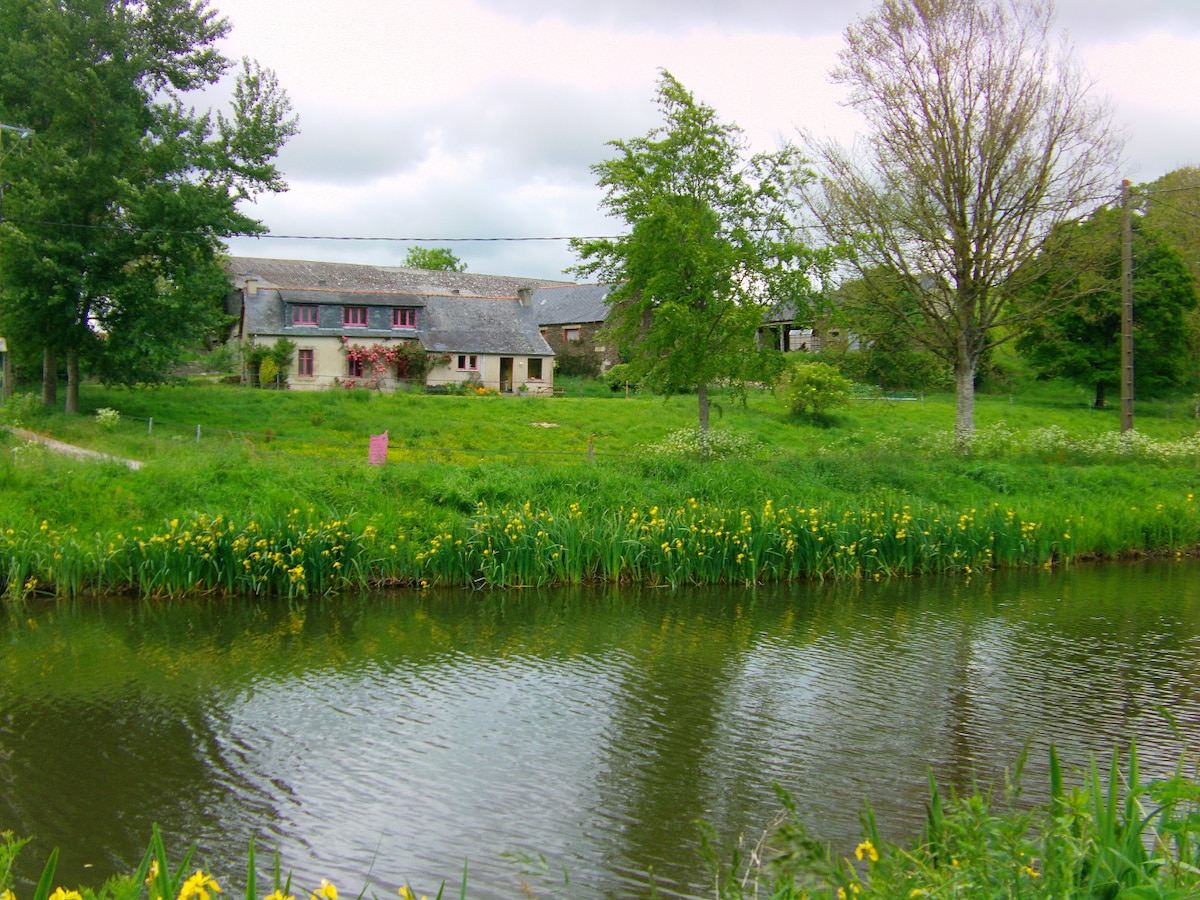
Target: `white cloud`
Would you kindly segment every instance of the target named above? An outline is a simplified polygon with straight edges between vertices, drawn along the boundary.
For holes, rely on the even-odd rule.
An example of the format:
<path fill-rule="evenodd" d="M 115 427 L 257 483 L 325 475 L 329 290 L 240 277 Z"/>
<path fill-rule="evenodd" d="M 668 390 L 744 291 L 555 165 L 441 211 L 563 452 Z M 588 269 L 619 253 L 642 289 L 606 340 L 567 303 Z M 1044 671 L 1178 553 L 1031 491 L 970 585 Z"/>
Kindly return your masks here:
<path fill-rule="evenodd" d="M 803 129 L 849 142 L 865 123 L 838 103 L 839 91 L 828 79 L 846 24 L 872 6 L 868 0 L 831 4 L 818 0 L 559 0 L 440 0 L 436 4 L 411 0 L 294 0 L 284 16 L 274 0 L 216 0 L 235 26 L 226 52 L 250 55 L 277 71 L 301 119 L 301 132 L 280 158 L 292 191 L 260 201 L 253 210 L 277 233 L 451 237 L 610 233 L 617 227 L 598 212 L 600 196 L 588 167 L 610 153 L 604 141 L 643 134 L 656 123 L 655 82 L 660 69 L 667 68 L 725 120 L 741 124 L 755 149 L 769 149 Z M 1115 102 L 1118 123 L 1129 123 L 1132 177 L 1146 181 L 1189 161 L 1200 136 L 1200 15 L 1193 0 L 1143 0 L 1135 10 L 1115 0 L 1061 0 L 1061 23 L 1075 34 L 1081 58 Z M 573 260 L 562 244 L 498 243 L 454 245 L 472 270 L 554 277 Z M 394 263 L 404 256 L 403 244 L 259 241 L 236 246 L 239 253 Z"/>

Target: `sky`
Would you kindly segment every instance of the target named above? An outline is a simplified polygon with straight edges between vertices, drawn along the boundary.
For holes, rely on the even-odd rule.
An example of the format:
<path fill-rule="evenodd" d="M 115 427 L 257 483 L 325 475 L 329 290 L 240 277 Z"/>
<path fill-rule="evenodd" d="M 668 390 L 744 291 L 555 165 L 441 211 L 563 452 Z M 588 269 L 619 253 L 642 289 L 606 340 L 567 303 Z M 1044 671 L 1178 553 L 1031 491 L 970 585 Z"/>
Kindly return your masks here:
<path fill-rule="evenodd" d="M 277 235 L 447 239 L 612 235 L 622 224 L 602 215 L 592 165 L 613 155 L 606 141 L 643 135 L 659 124 L 654 98 L 660 70 L 668 70 L 724 121 L 741 126 L 752 150 L 772 150 L 801 132 L 850 143 L 867 127 L 829 78 L 847 26 L 872 9 L 870 0 L 338 0 L 213 0 L 233 28 L 222 49 L 235 59 L 247 55 L 275 71 L 299 118 L 300 131 L 277 160 L 290 189 L 244 207 Z M 1056 28 L 1066 33 L 1098 93 L 1112 102 L 1114 126 L 1127 135 L 1123 176 L 1144 183 L 1183 165 L 1200 165 L 1200 0 L 1058 0 Z M 576 261 L 565 241 L 434 241 L 422 246 L 450 246 L 471 272 L 555 279 Z M 236 255 L 401 265 L 411 242 L 271 239 L 233 239 L 229 249 Z"/>

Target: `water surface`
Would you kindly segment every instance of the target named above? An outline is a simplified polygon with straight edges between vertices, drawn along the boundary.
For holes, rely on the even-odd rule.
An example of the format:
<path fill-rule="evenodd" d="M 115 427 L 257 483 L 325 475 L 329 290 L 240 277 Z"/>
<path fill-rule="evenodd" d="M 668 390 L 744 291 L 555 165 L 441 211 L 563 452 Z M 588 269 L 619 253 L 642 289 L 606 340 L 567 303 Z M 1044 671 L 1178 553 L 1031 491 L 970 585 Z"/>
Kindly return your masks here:
<path fill-rule="evenodd" d="M 297 604 L 109 601 L 12 607 L 0 628 L 0 827 L 36 837 L 19 873 L 30 880 L 52 847 L 61 847 L 59 882 L 93 884 L 136 865 L 155 822 L 177 852 L 190 842 L 228 890 L 240 885 L 248 840 L 278 851 L 302 891 L 328 877 L 345 894 L 392 896 L 404 881 L 432 896 L 443 877 L 455 897 L 466 859 L 470 897 L 518 897 L 524 880 L 538 896 L 617 897 L 648 895 L 650 874 L 663 896 L 704 894 L 696 821 L 707 820 L 727 839 L 756 839 L 779 810 L 774 784 L 792 792 L 811 830 L 847 853 L 858 838 L 857 811 L 869 798 L 885 836 L 900 842 L 918 833 L 930 768 L 944 784 L 998 783 L 1031 738 L 1026 794 L 1043 792 L 1048 743 L 1075 769 L 1136 736 L 1145 771 L 1169 771 L 1183 748 L 1159 709 L 1170 709 L 1186 738 L 1200 739 L 1200 570 L 1187 563 L 1087 568 L 959 580 L 694 590 L 600 590 L 369 596 Z"/>

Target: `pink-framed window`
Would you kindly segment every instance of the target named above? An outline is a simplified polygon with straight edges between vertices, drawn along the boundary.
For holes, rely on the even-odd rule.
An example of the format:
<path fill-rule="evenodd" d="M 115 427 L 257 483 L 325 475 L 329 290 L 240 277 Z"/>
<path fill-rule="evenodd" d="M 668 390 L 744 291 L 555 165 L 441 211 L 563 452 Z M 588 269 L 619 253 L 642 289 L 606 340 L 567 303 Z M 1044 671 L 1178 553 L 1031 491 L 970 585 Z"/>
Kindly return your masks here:
<path fill-rule="evenodd" d="M 477 355 L 468 355 L 464 354 L 457 357 L 457 369 L 464 371 L 474 371 L 478 369 L 477 359 Z"/>
<path fill-rule="evenodd" d="M 343 308 L 343 325 L 346 327 L 367 327 L 368 323 L 368 308 L 365 306 L 347 306 Z"/>
<path fill-rule="evenodd" d="M 417 328 L 417 308 L 400 307 L 392 309 L 392 328 Z"/>
<path fill-rule="evenodd" d="M 348 358 L 347 373 L 349 377 L 359 378 L 363 377 L 363 361 L 358 358 Z"/>
<path fill-rule="evenodd" d="M 301 377 L 312 377 L 314 374 L 314 350 L 310 349 L 298 349 L 297 366 L 297 374 Z"/>
<path fill-rule="evenodd" d="M 319 307 L 315 305 L 295 305 L 292 307 L 293 315 L 293 325 L 315 326 L 319 324 Z"/>
<path fill-rule="evenodd" d="M 531 381 L 541 381 L 543 378 L 543 358 L 529 358 L 527 363 L 528 367 L 528 373 L 527 378 Z"/>

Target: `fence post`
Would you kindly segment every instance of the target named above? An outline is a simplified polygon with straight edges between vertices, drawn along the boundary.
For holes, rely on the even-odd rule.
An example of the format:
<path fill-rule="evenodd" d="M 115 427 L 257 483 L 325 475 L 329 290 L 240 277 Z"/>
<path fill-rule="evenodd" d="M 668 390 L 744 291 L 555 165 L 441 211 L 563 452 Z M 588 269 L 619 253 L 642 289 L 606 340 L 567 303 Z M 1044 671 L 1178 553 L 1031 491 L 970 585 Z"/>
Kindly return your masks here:
<path fill-rule="evenodd" d="M 588 442 L 588 459 L 589 463 L 594 462 L 594 435 L 589 435 Z"/>
<path fill-rule="evenodd" d="M 201 426 L 197 424 L 196 429 L 196 436 L 195 440 L 197 444 L 200 443 L 201 433 Z"/>
<path fill-rule="evenodd" d="M 152 434 L 153 424 L 153 417 L 148 418 L 148 426 L 147 433 L 148 435 Z"/>

